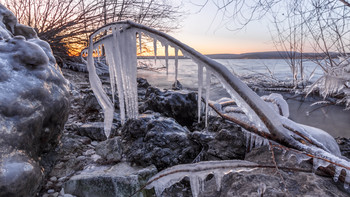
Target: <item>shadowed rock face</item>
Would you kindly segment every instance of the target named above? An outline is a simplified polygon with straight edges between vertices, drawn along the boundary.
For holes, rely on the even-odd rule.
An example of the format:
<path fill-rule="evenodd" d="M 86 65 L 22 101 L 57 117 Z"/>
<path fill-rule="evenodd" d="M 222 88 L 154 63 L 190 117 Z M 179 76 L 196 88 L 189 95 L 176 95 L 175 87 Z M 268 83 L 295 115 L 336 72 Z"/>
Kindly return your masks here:
<path fill-rule="evenodd" d="M 67 119 L 69 110 L 69 95 L 68 84 L 57 67 L 56 63 L 51 51 L 49 44 L 37 38 L 35 31 L 31 28 L 17 23 L 16 17 L 0 3 L 0 120 L 0 196 L 33 196 L 42 178 L 43 171 L 40 165 L 42 154 L 48 152 L 57 145 L 58 140 L 64 125 Z"/>
<path fill-rule="evenodd" d="M 143 112 L 149 110 L 160 113 L 165 116 L 174 118 L 181 125 L 190 127 L 195 120 L 197 120 L 197 97 L 195 93 L 190 93 L 186 94 L 172 91 L 163 92 L 158 89 L 153 87 L 148 87 L 147 91 L 145 96 L 146 100 L 144 104 L 139 111 Z"/>
<path fill-rule="evenodd" d="M 122 147 L 127 161 L 143 166 L 147 166 L 153 164 L 160 170 L 164 169 L 171 166 L 183 163 L 191 163 L 200 152 L 200 145 L 190 140 L 190 134 L 188 130 L 180 125 L 172 118 L 163 117 L 156 113 L 153 114 L 143 114 L 138 120 L 130 120 L 126 122 L 121 131 L 123 140 Z"/>

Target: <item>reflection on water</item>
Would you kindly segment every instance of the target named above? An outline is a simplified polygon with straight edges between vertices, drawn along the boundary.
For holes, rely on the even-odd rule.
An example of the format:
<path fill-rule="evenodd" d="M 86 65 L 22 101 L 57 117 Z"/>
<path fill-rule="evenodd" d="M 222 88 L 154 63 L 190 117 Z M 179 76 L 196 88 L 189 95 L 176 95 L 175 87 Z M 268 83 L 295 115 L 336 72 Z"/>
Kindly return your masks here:
<path fill-rule="evenodd" d="M 316 109 L 320 106 L 310 106 L 315 100 L 307 98 L 308 99 L 296 99 L 294 95 L 290 95 L 284 94 L 285 100 L 286 98 L 290 108 L 291 119 L 299 123 L 308 125 L 320 128 L 328 132 L 335 137 L 341 136 L 344 137 L 350 137 L 350 111 L 344 111 L 342 106 L 329 106 Z M 292 76 L 289 65 L 284 60 L 280 59 L 225 59 L 221 60 L 216 60 L 226 66 L 232 73 L 242 76 L 242 75 L 259 74 L 261 77 L 272 78 L 283 81 L 291 81 Z M 157 60 L 157 64 L 151 68 L 157 71 L 142 70 L 138 70 L 138 77 L 146 78 L 150 84 L 162 89 L 170 89 L 175 80 L 174 60 L 169 60 L 169 72 L 166 76 L 165 61 L 163 60 Z M 197 75 L 197 66 L 191 59 L 179 59 L 179 72 L 178 79 L 186 90 L 190 90 L 197 91 L 198 84 Z M 309 60 L 305 60 L 303 64 L 305 69 L 305 78 L 310 79 L 314 81 L 322 75 L 322 71 L 316 64 Z M 216 100 L 220 98 L 229 96 L 225 89 L 220 84 L 217 80 L 213 79 L 210 92 L 210 100 Z M 154 60 L 139 60 L 145 64 L 149 65 L 154 64 Z M 268 92 L 258 94 L 270 94 Z M 155 69 L 162 67 L 164 69 Z"/>

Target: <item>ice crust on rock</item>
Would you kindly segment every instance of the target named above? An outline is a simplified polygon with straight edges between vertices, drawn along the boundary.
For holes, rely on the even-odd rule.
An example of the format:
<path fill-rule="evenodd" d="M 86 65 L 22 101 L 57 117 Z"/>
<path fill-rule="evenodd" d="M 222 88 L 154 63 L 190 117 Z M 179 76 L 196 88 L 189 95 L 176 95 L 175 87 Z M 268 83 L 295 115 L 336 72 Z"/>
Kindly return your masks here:
<path fill-rule="evenodd" d="M 36 194 L 44 175 L 44 169 L 46 172 L 48 166 L 41 166 L 42 163 L 51 162 L 51 158 L 47 158 L 44 153 L 50 153 L 57 144 L 65 123 L 68 117 L 69 111 L 69 86 L 68 81 L 64 78 L 60 69 L 57 65 L 49 44 L 44 41 L 39 39 L 33 28 L 17 23 L 17 19 L 14 14 L 0 3 L 0 189 L 0 196 L 33 196 Z"/>

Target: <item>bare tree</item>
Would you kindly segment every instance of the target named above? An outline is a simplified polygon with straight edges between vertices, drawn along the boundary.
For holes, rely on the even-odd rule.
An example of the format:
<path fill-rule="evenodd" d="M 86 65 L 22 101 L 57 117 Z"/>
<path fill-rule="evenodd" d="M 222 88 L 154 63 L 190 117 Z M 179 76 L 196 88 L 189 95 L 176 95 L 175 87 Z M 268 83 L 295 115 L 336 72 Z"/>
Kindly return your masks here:
<path fill-rule="evenodd" d="M 87 46 L 88 35 L 97 28 L 107 23 L 123 20 L 132 20 L 166 32 L 178 28 L 179 20 L 182 15 L 179 5 L 173 5 L 164 0 L 80 0 L 5 0 L 0 1 L 13 12 L 21 23 L 35 28 L 40 38 L 50 43 L 57 60 L 66 59 L 79 54 L 83 47 Z"/>
<path fill-rule="evenodd" d="M 222 17 L 222 23 L 229 29 L 238 30 L 244 27 L 254 20 L 258 20 L 266 17 L 272 20 L 276 35 L 274 35 L 276 48 L 289 52 L 287 61 L 291 68 L 294 85 L 297 86 L 299 82 L 304 82 L 304 69 L 302 60 L 304 51 L 311 51 L 323 54 L 324 59 L 316 59 L 316 62 L 324 72 L 324 77 L 311 87 L 312 90 L 317 90 L 324 96 L 335 93 L 345 95 L 347 105 L 350 106 L 350 68 L 350 54 L 350 2 L 347 0 L 252 0 L 248 1 L 242 0 L 203 0 L 201 6 L 204 6 L 210 2 L 214 3 L 217 7 L 218 12 L 217 16 Z M 296 57 L 297 52 L 301 52 L 301 57 Z M 335 57 L 341 55 L 341 61 Z"/>

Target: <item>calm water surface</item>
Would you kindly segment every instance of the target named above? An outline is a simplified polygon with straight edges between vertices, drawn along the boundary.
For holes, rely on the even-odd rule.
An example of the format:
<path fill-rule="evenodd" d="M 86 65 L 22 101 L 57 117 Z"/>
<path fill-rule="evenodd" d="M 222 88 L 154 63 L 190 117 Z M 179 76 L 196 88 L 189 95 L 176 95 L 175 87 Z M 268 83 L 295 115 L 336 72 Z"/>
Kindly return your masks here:
<path fill-rule="evenodd" d="M 350 111 L 344 111 L 342 106 L 331 106 L 319 108 L 319 106 L 309 106 L 316 100 L 309 98 L 305 99 L 288 94 L 283 95 L 288 102 L 290 110 L 290 119 L 300 123 L 320 128 L 328 132 L 335 137 L 341 136 L 344 137 L 350 137 Z M 218 59 L 217 61 L 224 65 L 233 73 L 240 76 L 252 75 L 258 75 L 263 78 L 284 81 L 291 81 L 292 77 L 291 70 L 286 61 L 282 59 Z M 140 60 L 141 64 L 151 65 L 152 71 L 142 69 L 138 70 L 138 76 L 147 79 L 151 85 L 156 86 L 162 89 L 171 89 L 171 85 L 174 83 L 175 77 L 174 60 L 169 60 L 169 71 L 167 76 L 166 72 L 164 60 L 159 60 L 158 59 L 154 67 L 154 60 Z M 198 85 L 197 75 L 198 69 L 196 64 L 191 59 L 179 59 L 178 79 L 185 89 L 197 91 Z M 322 70 L 312 60 L 305 60 L 303 63 L 304 66 L 305 78 L 314 81 L 322 76 Z M 228 97 L 228 94 L 214 77 L 212 81 L 210 97 L 211 100 L 216 100 L 222 97 Z M 262 94 L 269 94 L 269 92 L 261 93 Z"/>

